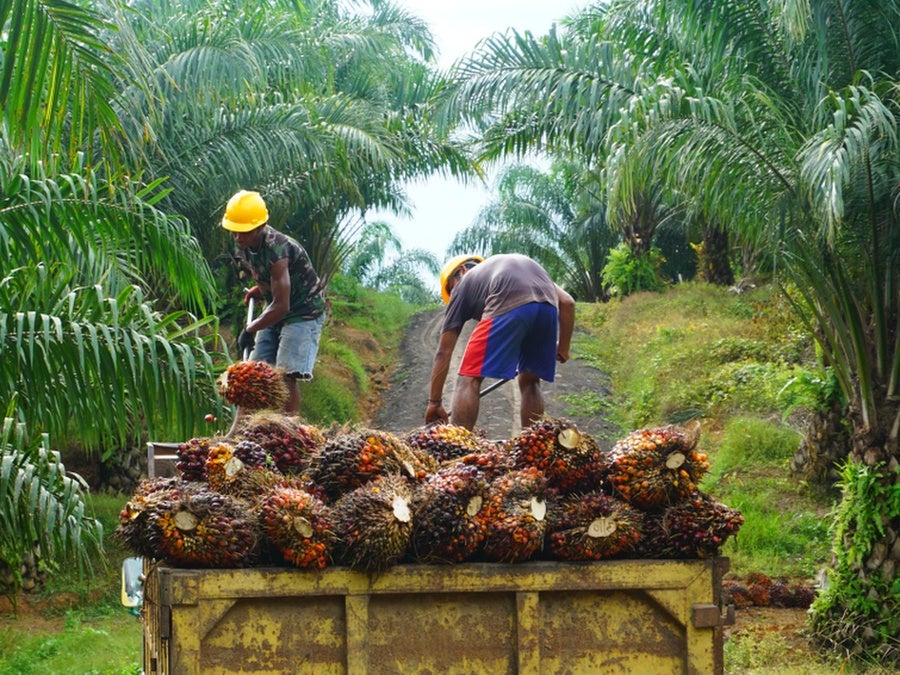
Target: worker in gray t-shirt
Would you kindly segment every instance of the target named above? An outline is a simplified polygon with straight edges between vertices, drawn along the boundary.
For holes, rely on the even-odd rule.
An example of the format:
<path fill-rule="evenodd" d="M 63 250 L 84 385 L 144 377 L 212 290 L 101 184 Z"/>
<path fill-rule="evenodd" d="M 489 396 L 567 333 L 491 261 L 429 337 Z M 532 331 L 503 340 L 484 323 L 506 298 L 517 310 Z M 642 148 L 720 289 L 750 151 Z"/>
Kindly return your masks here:
<path fill-rule="evenodd" d="M 448 304 L 432 369 L 430 394 L 425 414 L 425 423 L 450 421 L 442 402 L 442 394 L 452 354 L 463 326 L 470 318 L 479 321 L 468 342 L 459 370 L 453 405 L 453 423 L 472 429 L 478 418 L 481 383 L 485 377 L 517 380 L 521 396 L 521 423 L 524 428 L 544 414 L 544 403 L 540 385 L 541 380 L 554 381 L 556 363 L 568 360 L 575 313 L 574 299 L 553 281 L 545 270 L 535 261 L 521 254 L 497 254 L 484 260 L 477 256 L 456 256 L 444 266 L 440 277 L 442 299 Z"/>

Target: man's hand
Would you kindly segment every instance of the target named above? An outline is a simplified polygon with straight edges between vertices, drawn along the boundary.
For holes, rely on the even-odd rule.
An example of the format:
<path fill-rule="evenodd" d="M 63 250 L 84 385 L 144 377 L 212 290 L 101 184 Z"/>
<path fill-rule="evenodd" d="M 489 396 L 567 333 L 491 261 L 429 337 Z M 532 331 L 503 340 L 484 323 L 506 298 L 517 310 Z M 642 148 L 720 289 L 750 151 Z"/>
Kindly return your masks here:
<path fill-rule="evenodd" d="M 429 402 L 425 412 L 425 424 L 440 423 L 445 424 L 449 422 L 449 415 L 443 407 L 441 402 Z"/>
<path fill-rule="evenodd" d="M 243 329 L 239 335 L 237 342 L 241 354 L 248 350 L 252 350 L 255 345 L 255 334 Z"/>
<path fill-rule="evenodd" d="M 262 301 L 264 298 L 262 291 L 258 285 L 254 285 L 252 288 L 246 289 L 244 299 L 244 304 L 248 305 L 251 299 L 258 301 Z"/>

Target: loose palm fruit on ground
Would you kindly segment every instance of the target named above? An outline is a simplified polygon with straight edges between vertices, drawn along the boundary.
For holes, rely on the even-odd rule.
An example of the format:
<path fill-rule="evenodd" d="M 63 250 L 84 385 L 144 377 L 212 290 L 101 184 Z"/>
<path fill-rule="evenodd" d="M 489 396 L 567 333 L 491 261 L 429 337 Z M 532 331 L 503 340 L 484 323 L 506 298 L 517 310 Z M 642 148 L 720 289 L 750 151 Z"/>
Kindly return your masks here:
<path fill-rule="evenodd" d="M 149 514 L 152 543 L 158 558 L 171 565 L 185 567 L 227 568 L 250 566 L 256 561 L 261 534 L 257 518 L 248 503 L 214 491 L 202 484 L 194 484 L 194 489 L 156 503 Z"/>
<path fill-rule="evenodd" d="M 800 582 L 791 582 L 785 579 L 779 579 L 773 583 L 769 590 L 769 595 L 772 606 L 786 608 L 799 608 L 808 609 L 815 597 L 816 593 L 815 588 L 811 585 Z"/>
<path fill-rule="evenodd" d="M 237 362 L 231 365 L 222 373 L 217 382 L 219 392 L 225 401 L 247 410 L 280 410 L 289 397 L 282 370 L 262 361 L 253 361 L 247 360 Z"/>
<path fill-rule="evenodd" d="M 448 424 L 433 424 L 416 429 L 406 434 L 405 441 L 412 447 L 425 451 L 440 462 L 456 459 L 465 455 L 478 451 L 483 446 L 483 439 L 467 428 L 458 425 Z"/>
<path fill-rule="evenodd" d="M 718 555 L 721 547 L 730 536 L 736 535 L 744 519 L 738 510 L 726 506 L 699 491 L 695 491 L 681 503 L 669 507 L 659 514 L 645 514 L 644 525 L 645 533 L 638 548 L 645 557 L 668 558 L 706 558 Z"/>
<path fill-rule="evenodd" d="M 584 494 L 563 496 L 548 512 L 547 548 L 549 553 L 558 559 L 570 561 L 600 560 L 633 551 L 641 538 L 642 513 L 622 500 L 599 492 Z"/>
<path fill-rule="evenodd" d="M 247 417 L 239 422 L 236 432 L 236 439 L 253 441 L 259 445 L 269 454 L 278 469 L 285 474 L 304 473 L 308 467 L 311 459 L 325 443 L 325 437 L 317 427 L 301 423 L 295 418 L 268 411 L 261 411 Z"/>
<path fill-rule="evenodd" d="M 477 467 L 463 464 L 453 464 L 444 466 L 415 489 L 411 504 L 413 523 L 411 553 L 417 561 L 425 563 L 460 563 L 474 555 L 483 540 L 483 531 L 478 516 L 486 498 L 488 483 L 484 475 Z"/>
<path fill-rule="evenodd" d="M 410 508 L 412 489 L 409 481 L 401 475 L 386 475 L 377 477 L 341 497 L 333 506 L 336 533 L 338 538 L 337 554 L 340 562 L 356 570 L 368 572 L 383 571 L 400 561 L 409 549 L 412 526 L 412 512 Z"/>
<path fill-rule="evenodd" d="M 210 447 L 206 463 L 207 482 L 212 489 L 224 494 L 249 500 L 254 500 L 270 488 L 281 483 L 283 477 L 272 462 L 267 461 L 268 456 L 259 444 L 247 440 L 239 442 L 236 446 L 223 442 Z M 271 468 L 266 467 L 271 463 Z"/>
<path fill-rule="evenodd" d="M 118 519 L 119 523 L 114 534 L 129 550 L 140 556 L 152 558 L 157 556 L 157 552 L 151 540 L 149 515 L 156 504 L 167 499 L 175 499 L 180 492 L 191 489 L 193 483 L 172 477 L 158 477 L 141 481 L 132 496 L 120 511 Z"/>
<path fill-rule="evenodd" d="M 700 480 L 709 468 L 707 456 L 696 450 L 699 434 L 699 426 L 689 428 L 670 426 L 637 430 L 615 444 L 609 455 L 609 480 L 614 492 L 633 505 L 646 510 L 651 510 L 675 504 L 685 499 L 696 489 Z"/>
<path fill-rule="evenodd" d="M 609 469 L 606 456 L 593 438 L 580 430 L 571 422 L 563 418 L 547 418 L 534 422 L 509 441 L 515 468 L 534 467 L 543 472 L 551 486 L 561 494 L 599 490 Z"/>
<path fill-rule="evenodd" d="M 313 481 L 324 489 L 330 500 L 334 500 L 379 476 L 390 474 L 400 474 L 420 482 L 439 468 L 437 462 L 425 452 L 415 450 L 398 437 L 390 433 L 372 429 L 349 430 L 329 439 L 312 461 L 309 474 Z"/>
<path fill-rule="evenodd" d="M 482 550 L 485 558 L 491 561 L 509 563 L 526 561 L 543 548 L 546 529 L 546 514 L 549 504 L 555 497 L 555 493 L 548 485 L 546 477 L 535 467 L 514 470 L 495 479 L 489 487 L 488 496 L 478 515 L 484 534 Z"/>
<path fill-rule="evenodd" d="M 193 481 L 206 481 L 206 469 L 205 465 L 210 445 L 219 442 L 214 439 L 206 437 L 196 437 L 180 444 L 176 451 L 177 460 L 176 468 L 184 480 Z"/>
<path fill-rule="evenodd" d="M 297 567 L 309 569 L 321 569 L 330 563 L 333 549 L 336 542 L 335 528 L 331 511 L 320 499 L 303 490 L 293 487 L 275 487 L 267 492 L 260 500 L 259 515 L 261 526 L 267 538 L 279 551 L 285 561 Z"/>

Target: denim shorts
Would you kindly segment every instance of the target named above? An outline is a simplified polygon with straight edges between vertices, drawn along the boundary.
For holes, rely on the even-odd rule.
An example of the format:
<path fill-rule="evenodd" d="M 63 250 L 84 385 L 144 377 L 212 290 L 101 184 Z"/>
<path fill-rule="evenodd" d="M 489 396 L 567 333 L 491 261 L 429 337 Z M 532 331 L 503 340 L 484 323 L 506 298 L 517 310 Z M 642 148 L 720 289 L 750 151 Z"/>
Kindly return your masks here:
<path fill-rule="evenodd" d="M 285 374 L 301 380 L 313 379 L 312 373 L 318 350 L 319 341 L 325 319 L 324 314 L 315 319 L 286 324 L 279 327 L 266 328 L 257 332 L 255 344 L 250 359 L 261 360 L 284 369 Z"/>

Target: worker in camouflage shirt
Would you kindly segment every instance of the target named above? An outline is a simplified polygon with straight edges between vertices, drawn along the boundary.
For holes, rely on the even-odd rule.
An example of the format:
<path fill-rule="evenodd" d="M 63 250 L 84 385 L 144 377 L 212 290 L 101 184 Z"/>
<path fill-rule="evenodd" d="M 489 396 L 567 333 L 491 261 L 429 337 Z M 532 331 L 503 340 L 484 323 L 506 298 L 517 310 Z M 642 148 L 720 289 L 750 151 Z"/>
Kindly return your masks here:
<path fill-rule="evenodd" d="M 228 201 L 222 223 L 223 228 L 231 232 L 238 248 L 238 256 L 250 269 L 257 284 L 245 294 L 245 305 L 252 299 L 267 301 L 262 313 L 247 324 L 237 341 L 240 351 L 252 348 L 251 359 L 264 361 L 283 369 L 289 394 L 284 410 L 285 414 L 296 415 L 299 409 L 299 393 L 298 380 L 311 380 L 325 315 L 325 300 L 323 286 L 304 248 L 296 240 L 268 226 L 268 209 L 259 193 L 241 190 Z"/>

